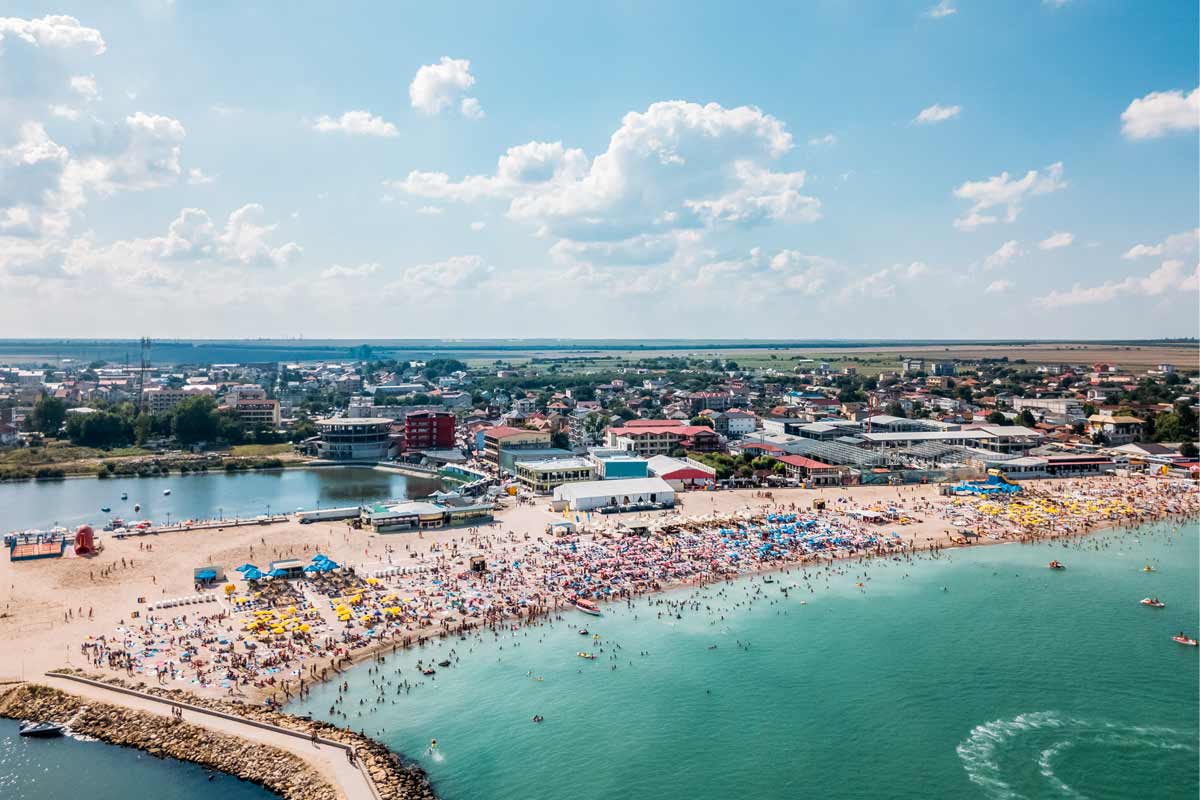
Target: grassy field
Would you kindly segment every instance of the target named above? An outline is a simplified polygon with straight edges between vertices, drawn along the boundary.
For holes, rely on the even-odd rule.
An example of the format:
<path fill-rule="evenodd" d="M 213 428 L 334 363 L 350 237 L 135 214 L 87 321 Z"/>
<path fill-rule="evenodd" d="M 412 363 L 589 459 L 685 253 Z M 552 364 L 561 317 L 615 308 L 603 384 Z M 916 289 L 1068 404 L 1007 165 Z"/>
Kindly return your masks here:
<path fill-rule="evenodd" d="M 230 448 L 230 455 L 236 457 L 278 457 L 292 454 L 294 450 L 292 444 L 286 443 L 264 444 L 237 445 Z"/>
<path fill-rule="evenodd" d="M 0 466 L 25 467 L 66 464 L 70 463 L 151 455 L 151 451 L 135 447 L 120 448 L 109 450 L 77 446 L 65 441 L 49 440 L 42 447 L 32 448 L 23 448 L 0 452 Z"/>
<path fill-rule="evenodd" d="M 1032 365 L 1052 363 L 1079 364 L 1107 363 L 1135 373 L 1143 372 L 1163 363 L 1172 364 L 1184 372 L 1200 368 L 1200 348 L 1175 345 L 1124 345 L 1073 343 L 1039 343 L 1026 345 L 873 345 L 860 348 L 797 347 L 776 349 L 746 348 L 699 349 L 686 351 L 674 350 L 598 351 L 593 354 L 592 368 L 610 368 L 634 364 L 640 360 L 659 357 L 732 360 L 744 368 L 776 368 L 787 372 L 803 359 L 826 362 L 834 367 L 855 366 L 860 374 L 871 375 L 898 369 L 903 357 L 917 357 L 929 360 L 967 360 L 1007 358 L 1011 361 L 1023 360 Z M 562 358 L 578 363 L 582 356 L 574 353 Z M 535 353 L 540 357 L 555 358 L 555 352 Z"/>

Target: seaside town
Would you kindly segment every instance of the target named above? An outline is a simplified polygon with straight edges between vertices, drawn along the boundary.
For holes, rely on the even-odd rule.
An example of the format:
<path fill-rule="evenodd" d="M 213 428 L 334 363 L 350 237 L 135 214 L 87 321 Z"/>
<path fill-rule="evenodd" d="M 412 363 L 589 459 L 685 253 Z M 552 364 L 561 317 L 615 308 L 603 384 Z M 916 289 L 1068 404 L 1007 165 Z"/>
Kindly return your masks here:
<path fill-rule="evenodd" d="M 1108 364 L 1025 364 L 1003 358 L 969 361 L 845 356 L 839 365 L 802 357 L 751 368 L 705 354 L 637 359 L 616 367 L 602 357 L 469 365 L 455 358 L 155 367 L 143 340 L 139 367 L 102 363 L 1 369 L 8 463 L 61 451 L 73 460 L 9 468 L 8 480 L 56 480 L 75 468 L 101 479 L 357 465 L 428 479 L 443 487 L 426 497 L 377 498 L 355 505 L 251 516 L 245 519 L 136 519 L 138 505 L 101 509 L 94 524 L 7 532 L 10 563 L 64 559 L 55 588 L 62 621 L 74 629 L 96 614 L 88 588 L 136 583 L 144 592 L 111 629 L 88 631 L 80 652 L 92 667 L 229 695 L 252 691 L 279 704 L 363 647 L 416 640 L 686 583 L 713 581 L 782 564 L 913 552 L 982 542 L 1064 535 L 1103 525 L 1195 512 L 1200 465 L 1195 450 L 1198 373 L 1166 364 L 1135 371 Z M 88 596 L 87 602 L 63 603 L 68 587 Z M 174 573 L 160 584 L 146 569 Z"/>
<path fill-rule="evenodd" d="M 1200 798 L 1200 3 L 1067 0 L 756 3 L 326 3 L 9 0 L 0 22 L 0 799 L 325 800 L 847 800 Z"/>

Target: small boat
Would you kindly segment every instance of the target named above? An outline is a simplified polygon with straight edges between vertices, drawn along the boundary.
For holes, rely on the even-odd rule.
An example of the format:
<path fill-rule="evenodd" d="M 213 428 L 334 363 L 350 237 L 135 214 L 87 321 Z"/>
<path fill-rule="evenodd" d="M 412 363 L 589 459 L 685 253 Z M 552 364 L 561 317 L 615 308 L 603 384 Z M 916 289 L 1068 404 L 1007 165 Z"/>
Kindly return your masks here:
<path fill-rule="evenodd" d="M 1194 639 L 1189 638 L 1185 636 L 1175 636 L 1171 638 L 1173 641 L 1186 646 L 1191 646 L 1193 647 L 1200 646 L 1200 642 Z"/>
<path fill-rule="evenodd" d="M 451 662 L 448 660 L 445 660 L 438 662 L 438 666 L 441 667 L 445 668 L 450 666 Z"/>
<path fill-rule="evenodd" d="M 140 512 L 141 508 L 140 504 L 135 504 L 134 509 L 132 509 L 136 512 Z"/>
<path fill-rule="evenodd" d="M 587 599 L 579 598 L 574 601 L 574 604 L 577 609 L 587 614 L 594 616 L 600 616 L 601 613 L 595 603 Z"/>
<path fill-rule="evenodd" d="M 589 633 L 588 629 L 584 628 L 582 628 L 578 630 L 578 634 L 581 635 L 588 635 Z"/>
<path fill-rule="evenodd" d="M 111 508 L 108 506 L 102 506 L 100 510 L 104 513 L 108 513 L 111 512 Z"/>
<path fill-rule="evenodd" d="M 427 667 L 420 670 L 422 674 L 427 676 L 435 674 L 436 670 L 430 667 Z"/>
<path fill-rule="evenodd" d="M 54 738 L 64 735 L 65 726 L 51 722 L 28 722 L 20 726 L 18 733 L 21 736 L 36 738 Z"/>
<path fill-rule="evenodd" d="M 1049 568 L 1053 570 L 1065 570 L 1065 565 L 1055 559 L 1048 564 Z"/>
<path fill-rule="evenodd" d="M 590 660 L 595 660 L 597 655 L 581 651 L 577 653 L 578 657 Z"/>
<path fill-rule="evenodd" d="M 127 500 L 128 496 L 127 492 L 122 492 L 120 496 L 121 501 L 122 500 Z"/>
<path fill-rule="evenodd" d="M 1149 565 L 1147 565 L 1143 567 L 1142 571 L 1147 573 L 1151 573 L 1156 571 L 1155 568 Z"/>
<path fill-rule="evenodd" d="M 166 489 L 162 492 L 164 496 L 168 496 L 172 493 L 170 489 Z"/>
<path fill-rule="evenodd" d="M 1142 605 L 1157 608 L 1165 608 L 1165 603 L 1151 598 L 1145 598 L 1140 601 Z"/>

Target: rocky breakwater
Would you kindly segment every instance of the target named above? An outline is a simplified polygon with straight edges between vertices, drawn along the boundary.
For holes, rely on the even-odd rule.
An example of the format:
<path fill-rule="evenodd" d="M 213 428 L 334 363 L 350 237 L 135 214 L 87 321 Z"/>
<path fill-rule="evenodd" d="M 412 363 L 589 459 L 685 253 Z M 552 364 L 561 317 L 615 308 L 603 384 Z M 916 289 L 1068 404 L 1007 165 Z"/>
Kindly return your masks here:
<path fill-rule="evenodd" d="M 341 794 L 315 770 L 295 755 L 271 746 L 255 745 L 236 737 L 218 733 L 173 718 L 82 699 L 50 687 L 33 684 L 22 684 L 8 689 L 0 698 L 0 717 L 68 723 L 72 732 L 86 735 L 107 743 L 136 748 L 160 758 L 168 757 L 193 762 L 256 783 L 289 800 L 338 800 Z"/>
<path fill-rule="evenodd" d="M 362 734 L 322 721 L 299 717 L 263 706 L 197 696 L 184 691 L 149 686 L 141 682 L 131 682 L 111 677 L 89 674 L 79 670 L 59 670 L 64 673 L 69 673 L 138 691 L 173 702 L 183 703 L 299 732 L 308 738 L 314 734 L 322 739 L 337 742 L 353 749 L 356 759 L 365 769 L 383 800 L 437 800 L 436 794 L 424 770 L 417 764 L 393 752 L 382 744 Z"/>

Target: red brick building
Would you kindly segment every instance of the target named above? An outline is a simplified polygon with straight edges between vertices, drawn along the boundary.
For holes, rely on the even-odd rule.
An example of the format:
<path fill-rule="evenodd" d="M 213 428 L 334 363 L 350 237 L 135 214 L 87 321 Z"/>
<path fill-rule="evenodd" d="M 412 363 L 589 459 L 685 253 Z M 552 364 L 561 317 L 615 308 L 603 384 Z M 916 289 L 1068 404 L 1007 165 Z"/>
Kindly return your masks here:
<path fill-rule="evenodd" d="M 451 449 L 454 445 L 455 437 L 455 417 L 452 412 L 432 411 L 420 411 L 406 415 L 404 424 L 405 450 Z"/>

